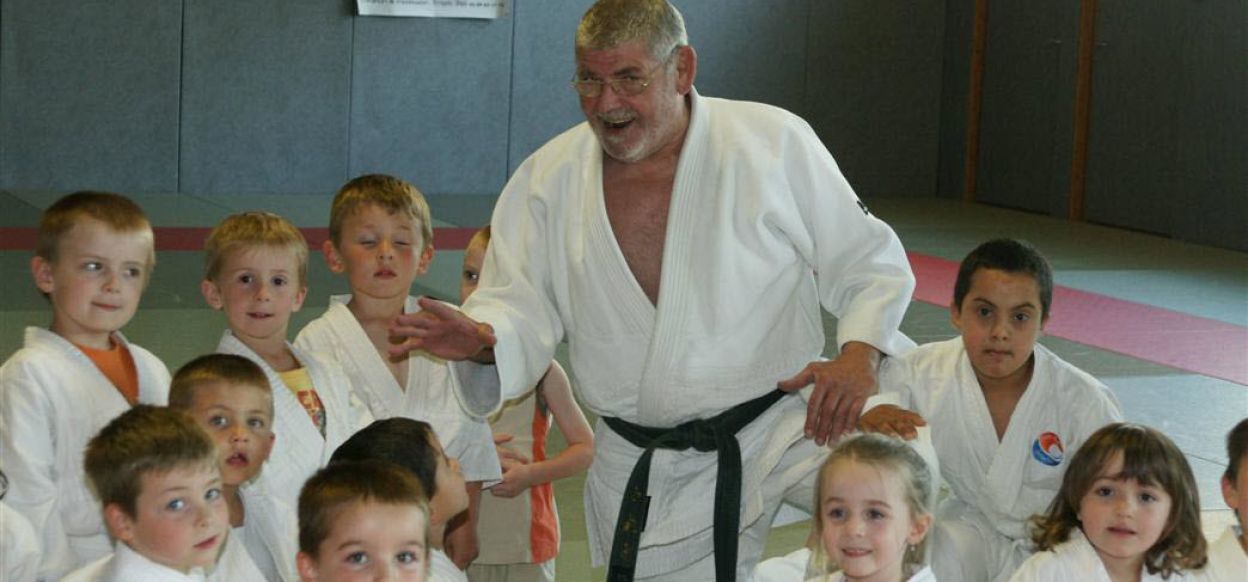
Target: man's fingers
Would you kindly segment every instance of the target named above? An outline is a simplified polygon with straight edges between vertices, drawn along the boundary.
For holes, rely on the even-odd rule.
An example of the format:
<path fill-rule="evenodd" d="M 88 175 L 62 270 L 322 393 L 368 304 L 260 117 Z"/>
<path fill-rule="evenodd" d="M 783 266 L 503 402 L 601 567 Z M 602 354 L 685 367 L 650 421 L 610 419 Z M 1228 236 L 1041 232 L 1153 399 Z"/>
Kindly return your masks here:
<path fill-rule="evenodd" d="M 484 345 L 486 349 L 491 348 L 497 343 L 497 339 L 493 332 L 492 328 L 488 325 L 484 324 L 478 324 L 477 329 L 478 340 Z"/>
<path fill-rule="evenodd" d="M 819 409 L 819 417 L 815 426 L 814 433 L 814 437 L 817 444 L 821 446 L 826 443 L 831 432 L 836 414 L 836 410 L 841 406 L 841 398 L 840 394 L 830 393 L 825 396 L 823 404 Z"/>
<path fill-rule="evenodd" d="M 817 389 L 812 392 L 807 409 L 807 416 L 804 430 L 806 438 L 814 438 L 816 433 L 816 428 L 821 409 L 826 398 L 826 390 Z"/>
<path fill-rule="evenodd" d="M 390 345 L 387 349 L 388 353 L 392 356 L 397 357 L 403 356 L 412 351 L 419 348 L 418 342 L 410 338 L 403 340 L 402 342 Z"/>
<path fill-rule="evenodd" d="M 778 382 L 777 388 L 787 392 L 791 392 L 802 388 L 814 382 L 815 378 L 812 372 L 808 366 L 796 375 L 788 379 Z"/>
<path fill-rule="evenodd" d="M 831 438 L 838 438 L 852 428 L 853 424 L 850 416 L 853 412 L 856 399 L 846 395 L 841 397 L 837 403 L 837 407 L 832 413 L 828 437 Z"/>
<path fill-rule="evenodd" d="M 495 445 L 502 444 L 509 442 L 514 439 L 513 435 L 505 433 L 497 433 L 493 435 Z"/>
<path fill-rule="evenodd" d="M 449 305 L 429 298 L 424 296 L 418 297 L 418 303 L 422 311 L 441 319 L 446 320 L 451 319 L 458 315 L 460 311 Z"/>
<path fill-rule="evenodd" d="M 854 398 L 849 401 L 845 416 L 841 417 L 841 430 L 834 435 L 839 437 L 842 434 L 852 431 L 866 401 L 861 398 Z"/>

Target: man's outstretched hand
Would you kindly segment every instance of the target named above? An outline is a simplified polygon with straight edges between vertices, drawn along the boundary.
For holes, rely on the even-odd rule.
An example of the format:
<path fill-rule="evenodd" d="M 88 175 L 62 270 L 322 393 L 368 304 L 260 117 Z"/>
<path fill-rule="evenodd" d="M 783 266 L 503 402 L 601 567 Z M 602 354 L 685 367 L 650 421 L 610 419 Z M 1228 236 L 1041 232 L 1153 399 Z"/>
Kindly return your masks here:
<path fill-rule="evenodd" d="M 830 439 L 834 440 L 855 427 L 865 402 L 876 391 L 876 376 L 881 354 L 875 347 L 861 342 L 847 342 L 835 360 L 812 362 L 796 375 L 777 384 L 779 389 L 792 392 L 811 384 L 815 386 L 809 401 L 805 432 L 806 436 L 822 446 Z"/>
<path fill-rule="evenodd" d="M 414 350 L 422 350 L 445 360 L 471 360 L 481 363 L 493 362 L 492 348 L 497 340 L 490 325 L 474 320 L 452 306 L 422 296 L 418 301 L 422 311 L 398 316 L 389 331 L 393 337 L 402 338 L 401 342 L 390 347 L 391 356 L 403 356 Z"/>

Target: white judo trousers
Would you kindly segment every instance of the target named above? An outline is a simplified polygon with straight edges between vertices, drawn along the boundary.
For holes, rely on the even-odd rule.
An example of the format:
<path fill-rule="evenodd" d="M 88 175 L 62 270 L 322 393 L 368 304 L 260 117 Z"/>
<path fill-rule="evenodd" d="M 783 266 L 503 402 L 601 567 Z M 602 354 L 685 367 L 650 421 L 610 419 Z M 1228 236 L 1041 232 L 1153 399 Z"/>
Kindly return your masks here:
<path fill-rule="evenodd" d="M 452 366 L 472 390 L 465 402 L 486 412 L 531 388 L 545 370 L 559 341 L 567 338 L 578 399 L 593 412 L 649 427 L 672 427 L 686 421 L 707 418 L 762 395 L 821 356 L 825 346 L 821 307 L 839 318 L 837 345 L 860 340 L 893 355 L 914 346 L 898 329 L 915 283 L 903 250 L 893 230 L 866 211 L 811 128 L 793 114 L 766 105 L 701 97 L 691 93 L 691 115 L 672 190 L 658 303 L 651 303 L 630 271 L 612 231 L 603 200 L 601 147 L 587 124 L 579 124 L 542 147 L 518 168 L 497 202 L 480 286 L 464 307 L 465 313 L 494 327 L 496 368 L 461 362 Z M 716 460 L 714 453 L 656 452 L 648 490 L 652 499 L 636 568 L 639 578 L 675 572 L 709 555 Z M 741 526 L 746 529 L 772 510 L 789 487 L 786 454 L 805 455 L 795 466 L 822 453 L 802 437 L 806 404 L 798 397 L 786 397 L 739 433 L 743 461 Z M 609 430 L 600 430 L 586 492 L 591 552 L 597 565 L 609 554 L 622 489 L 640 451 Z"/>

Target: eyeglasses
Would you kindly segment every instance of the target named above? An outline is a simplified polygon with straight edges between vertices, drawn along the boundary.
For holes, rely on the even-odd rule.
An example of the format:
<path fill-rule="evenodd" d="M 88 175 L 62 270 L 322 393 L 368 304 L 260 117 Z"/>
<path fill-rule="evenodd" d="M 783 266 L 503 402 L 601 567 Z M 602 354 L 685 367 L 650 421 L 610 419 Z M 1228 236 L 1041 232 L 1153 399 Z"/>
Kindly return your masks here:
<path fill-rule="evenodd" d="M 677 52 L 675 48 L 668 57 L 645 73 L 641 75 L 628 74 L 604 79 L 594 79 L 574 78 L 569 82 L 582 98 L 596 98 L 602 95 L 605 86 L 609 86 L 617 95 L 629 97 L 637 95 L 646 90 L 654 80 L 654 75 L 659 69 L 668 64 L 672 57 Z"/>

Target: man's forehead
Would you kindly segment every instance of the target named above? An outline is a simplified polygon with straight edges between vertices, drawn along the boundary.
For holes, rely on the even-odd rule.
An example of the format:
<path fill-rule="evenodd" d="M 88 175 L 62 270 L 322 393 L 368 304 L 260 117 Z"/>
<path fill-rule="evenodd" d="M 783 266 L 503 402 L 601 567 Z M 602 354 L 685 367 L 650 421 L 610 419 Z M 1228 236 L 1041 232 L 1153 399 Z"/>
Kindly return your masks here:
<path fill-rule="evenodd" d="M 576 52 L 576 62 L 578 69 L 585 69 L 615 71 L 631 68 L 647 68 L 655 63 L 647 45 L 641 41 L 630 41 L 608 48 L 578 48 Z"/>

